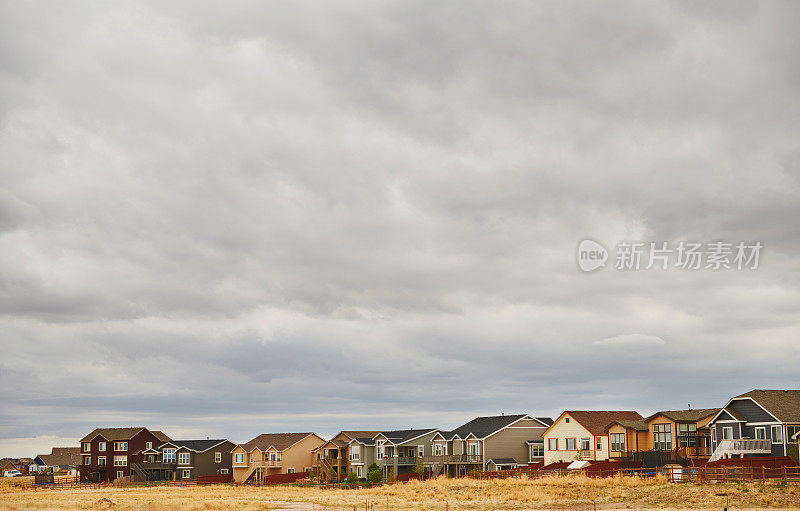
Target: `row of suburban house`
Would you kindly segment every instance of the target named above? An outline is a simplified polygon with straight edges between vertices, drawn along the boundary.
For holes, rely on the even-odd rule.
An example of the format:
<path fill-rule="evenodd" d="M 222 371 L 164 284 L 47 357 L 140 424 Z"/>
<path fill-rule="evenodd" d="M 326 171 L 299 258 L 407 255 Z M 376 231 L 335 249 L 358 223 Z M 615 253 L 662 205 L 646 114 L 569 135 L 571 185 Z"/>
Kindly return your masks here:
<path fill-rule="evenodd" d="M 238 444 L 225 439 L 173 440 L 163 433 L 142 427 L 96 429 L 81 440 L 79 470 L 85 481 L 107 481 L 130 476 L 143 480 L 193 480 L 199 476 L 228 475 L 236 482 L 258 481 L 277 474 L 311 473 L 323 480 L 341 480 L 351 473 L 363 480 L 372 464 L 379 466 L 384 479 L 412 472 L 428 472 L 434 475 L 458 476 L 477 471 L 492 471 L 526 466 L 636 460 L 653 466 L 667 462 L 711 461 L 722 458 L 790 455 L 800 436 L 800 390 L 754 390 L 730 399 L 722 408 L 693 409 L 661 411 L 645 417 L 634 411 L 600 411 L 566 410 L 555 419 L 529 414 L 500 415 L 476 418 L 452 430 L 421 428 L 388 431 L 368 430 L 344 430 L 327 440 L 312 432 L 262 434 L 245 443 Z"/>

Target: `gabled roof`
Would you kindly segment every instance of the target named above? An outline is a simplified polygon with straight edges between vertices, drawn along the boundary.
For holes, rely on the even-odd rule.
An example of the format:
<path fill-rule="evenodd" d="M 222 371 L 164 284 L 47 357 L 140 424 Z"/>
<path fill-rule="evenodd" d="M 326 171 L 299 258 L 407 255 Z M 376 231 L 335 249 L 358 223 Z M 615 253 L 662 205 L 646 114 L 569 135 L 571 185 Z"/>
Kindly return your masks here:
<path fill-rule="evenodd" d="M 604 431 L 608 431 L 613 425 L 618 425 L 624 428 L 633 430 L 638 431 L 648 431 L 648 426 L 645 420 L 614 420 L 605 427 Z"/>
<path fill-rule="evenodd" d="M 322 443 L 313 450 L 316 451 L 330 444 L 340 448 L 345 446 L 352 440 L 356 438 L 371 438 L 378 434 L 380 431 L 358 430 L 342 430 L 329 440 Z M 343 435 L 349 439 L 347 440 L 335 440 L 339 435 Z"/>
<path fill-rule="evenodd" d="M 533 417 L 527 414 L 515 414 L 507 415 L 478 417 L 451 431 L 444 431 L 440 432 L 446 440 L 451 440 L 456 437 L 464 439 L 471 435 L 479 439 L 483 439 L 524 418 L 529 418 L 540 422 L 545 428 L 552 424 L 552 419 Z"/>
<path fill-rule="evenodd" d="M 363 445 L 374 445 L 375 443 L 374 438 L 358 437 L 351 440 L 350 443 L 354 442 L 359 443 Z"/>
<path fill-rule="evenodd" d="M 262 434 L 256 437 L 244 444 L 240 444 L 248 453 L 257 448 L 262 451 L 272 448 L 278 451 L 283 451 L 311 435 L 316 435 L 312 432 L 305 432 L 301 433 L 276 433 Z"/>
<path fill-rule="evenodd" d="M 97 436 L 100 435 L 108 441 L 121 441 L 130 440 L 140 432 L 148 428 L 142 427 L 122 427 L 120 428 L 97 428 L 80 440 L 82 442 L 89 442 Z M 163 442 L 171 441 L 169 437 L 160 431 L 153 431 L 147 430 L 159 440 Z"/>
<path fill-rule="evenodd" d="M 708 417 L 716 415 L 721 409 L 719 408 L 711 408 L 707 409 L 692 409 L 682 410 L 660 411 L 653 414 L 644 420 L 647 422 L 659 415 L 661 415 L 676 422 L 697 422 Z"/>
<path fill-rule="evenodd" d="M 492 458 L 487 461 L 488 462 L 486 463 L 491 462 L 495 464 L 496 465 L 501 465 L 518 464 L 518 462 L 513 458 Z"/>
<path fill-rule="evenodd" d="M 751 398 L 781 422 L 800 422 L 800 390 L 766 390 L 756 389 L 737 396 L 733 399 L 746 398 Z"/>
<path fill-rule="evenodd" d="M 634 411 L 587 411 L 569 410 L 562 413 L 560 417 L 568 414 L 586 429 L 593 435 L 601 435 L 605 434 L 606 427 L 613 421 L 624 420 L 633 421 L 642 420 L 642 416 L 638 413 Z"/>
<path fill-rule="evenodd" d="M 421 429 L 411 429 L 387 431 L 382 431 L 376 434 L 373 439 L 380 435 L 384 436 L 388 440 L 393 444 L 399 444 L 404 442 L 439 430 L 435 428 L 423 428 Z"/>
<path fill-rule="evenodd" d="M 199 440 L 173 440 L 162 444 L 159 448 L 163 447 L 166 445 L 172 445 L 176 447 L 184 447 L 195 452 L 203 452 L 213 447 L 228 441 L 225 439 L 203 439 Z"/>
<path fill-rule="evenodd" d="M 80 447 L 52 447 L 52 454 L 41 455 L 37 456 L 45 465 L 51 467 L 63 465 L 76 466 L 81 464 L 81 452 Z"/>

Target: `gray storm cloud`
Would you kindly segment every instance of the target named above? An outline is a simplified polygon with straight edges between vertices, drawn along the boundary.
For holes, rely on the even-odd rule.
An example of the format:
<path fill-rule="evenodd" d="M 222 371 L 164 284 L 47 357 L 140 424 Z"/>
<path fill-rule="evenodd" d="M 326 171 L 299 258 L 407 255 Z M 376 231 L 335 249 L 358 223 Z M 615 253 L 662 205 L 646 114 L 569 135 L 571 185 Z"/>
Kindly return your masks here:
<path fill-rule="evenodd" d="M 555 416 L 565 408 L 660 408 L 721 405 L 730 395 L 758 387 L 796 388 L 799 332 L 800 96 L 800 4 L 767 1 L 703 3 L 458 2 L 112 3 L 2 3 L 0 9 L 0 417 L 0 455 L 14 454 L 33 437 L 78 438 L 94 426 L 145 423 L 175 436 L 198 434 L 245 440 L 263 431 L 456 425 L 479 413 L 520 411 Z M 619 240 L 760 240 L 765 247 L 760 268 L 752 272 L 618 272 L 606 267 L 588 276 L 575 267 L 575 246 L 588 236 L 611 247 Z"/>

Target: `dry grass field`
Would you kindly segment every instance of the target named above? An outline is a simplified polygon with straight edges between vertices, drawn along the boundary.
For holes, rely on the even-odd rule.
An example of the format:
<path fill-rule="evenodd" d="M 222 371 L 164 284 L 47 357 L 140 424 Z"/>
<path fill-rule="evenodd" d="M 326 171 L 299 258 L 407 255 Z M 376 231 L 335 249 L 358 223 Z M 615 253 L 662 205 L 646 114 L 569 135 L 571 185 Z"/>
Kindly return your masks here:
<path fill-rule="evenodd" d="M 440 479 L 423 482 L 417 481 L 362 490 L 322 490 L 314 488 L 284 487 L 243 487 L 223 486 L 26 490 L 15 489 L 6 484 L 0 487 L 0 509 L 23 510 L 73 509 L 200 510 L 314 509 L 405 510 L 452 510 L 593 509 L 644 509 L 648 508 L 697 509 L 721 509 L 726 507 L 726 497 L 718 494 L 727 493 L 728 507 L 733 509 L 800 508 L 800 486 L 796 483 L 783 484 L 779 482 L 718 485 L 671 484 L 660 478 L 651 479 L 625 478 L 590 479 L 582 476 L 536 479 L 477 480 L 461 479 Z"/>

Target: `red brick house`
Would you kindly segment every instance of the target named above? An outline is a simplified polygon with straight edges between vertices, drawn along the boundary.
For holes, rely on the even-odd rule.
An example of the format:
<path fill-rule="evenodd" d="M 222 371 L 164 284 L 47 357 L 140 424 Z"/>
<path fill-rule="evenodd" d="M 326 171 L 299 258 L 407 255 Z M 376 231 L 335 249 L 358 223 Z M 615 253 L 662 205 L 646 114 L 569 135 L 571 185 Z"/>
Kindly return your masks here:
<path fill-rule="evenodd" d="M 131 473 L 131 464 L 143 461 L 142 451 L 150 449 L 172 440 L 160 431 L 151 431 L 144 427 L 125 427 L 123 428 L 97 428 L 80 440 L 80 447 L 81 463 L 79 467 L 82 482 L 110 482 L 121 477 L 128 477 Z"/>

